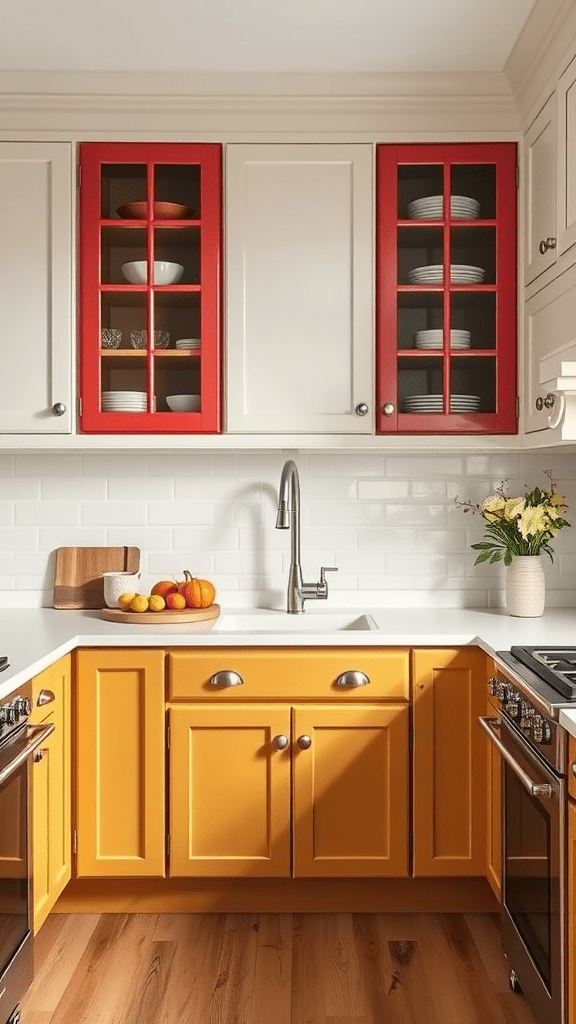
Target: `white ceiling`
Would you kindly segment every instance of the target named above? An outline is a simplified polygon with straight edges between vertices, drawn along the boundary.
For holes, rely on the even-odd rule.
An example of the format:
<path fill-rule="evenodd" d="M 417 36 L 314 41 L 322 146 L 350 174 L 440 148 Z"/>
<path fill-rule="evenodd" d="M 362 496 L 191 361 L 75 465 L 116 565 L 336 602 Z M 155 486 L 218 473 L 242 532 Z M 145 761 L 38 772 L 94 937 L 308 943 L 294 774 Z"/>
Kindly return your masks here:
<path fill-rule="evenodd" d="M 60 0 L 55 5 L 44 0 L 16 0 L 2 5 L 0 44 L 0 67 L 6 70 L 89 70 L 337 72 L 367 72 L 501 70 L 536 0 Z"/>

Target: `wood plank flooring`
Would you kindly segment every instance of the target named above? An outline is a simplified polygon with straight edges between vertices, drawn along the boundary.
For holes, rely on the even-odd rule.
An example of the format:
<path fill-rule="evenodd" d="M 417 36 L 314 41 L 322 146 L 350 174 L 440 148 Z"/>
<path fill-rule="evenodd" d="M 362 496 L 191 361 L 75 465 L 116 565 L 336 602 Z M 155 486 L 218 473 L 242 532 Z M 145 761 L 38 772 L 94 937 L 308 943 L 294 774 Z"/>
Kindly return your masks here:
<path fill-rule="evenodd" d="M 36 978 L 23 1003 L 23 1024 L 489 1024 L 536 1024 L 523 996 L 510 992 L 496 915 L 424 914 L 213 914 L 197 915 L 112 914 L 106 915 L 51 915 L 36 939 Z"/>

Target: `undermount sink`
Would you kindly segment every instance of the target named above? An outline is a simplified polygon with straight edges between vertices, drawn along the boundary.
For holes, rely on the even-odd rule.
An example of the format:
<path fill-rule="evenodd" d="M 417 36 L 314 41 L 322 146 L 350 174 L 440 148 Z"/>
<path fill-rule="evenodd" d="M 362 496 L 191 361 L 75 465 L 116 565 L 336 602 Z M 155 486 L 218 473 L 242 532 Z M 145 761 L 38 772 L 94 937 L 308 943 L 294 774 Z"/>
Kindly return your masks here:
<path fill-rule="evenodd" d="M 224 613 L 216 620 L 213 632 L 236 633 L 329 633 L 344 631 L 369 631 L 377 629 L 377 625 L 371 616 L 363 613 L 325 613 L 319 614 L 311 613 L 293 614 L 277 611 L 268 612 Z"/>

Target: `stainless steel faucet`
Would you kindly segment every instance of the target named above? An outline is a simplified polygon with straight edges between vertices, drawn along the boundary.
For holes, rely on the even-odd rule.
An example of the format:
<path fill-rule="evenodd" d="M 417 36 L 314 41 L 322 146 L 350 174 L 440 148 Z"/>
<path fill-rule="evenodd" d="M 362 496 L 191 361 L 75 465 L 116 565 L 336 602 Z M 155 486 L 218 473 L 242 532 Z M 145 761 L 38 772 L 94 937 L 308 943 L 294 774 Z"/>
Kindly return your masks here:
<path fill-rule="evenodd" d="M 328 586 L 325 576 L 326 571 L 338 571 L 336 567 L 321 567 L 319 583 L 307 583 L 303 581 L 300 560 L 300 490 L 298 470 L 293 460 L 287 460 L 283 466 L 279 491 L 279 502 L 276 523 L 276 529 L 291 529 L 291 561 L 289 573 L 287 596 L 287 613 L 301 613 L 305 611 L 304 602 L 308 599 L 326 599 L 328 595 Z"/>

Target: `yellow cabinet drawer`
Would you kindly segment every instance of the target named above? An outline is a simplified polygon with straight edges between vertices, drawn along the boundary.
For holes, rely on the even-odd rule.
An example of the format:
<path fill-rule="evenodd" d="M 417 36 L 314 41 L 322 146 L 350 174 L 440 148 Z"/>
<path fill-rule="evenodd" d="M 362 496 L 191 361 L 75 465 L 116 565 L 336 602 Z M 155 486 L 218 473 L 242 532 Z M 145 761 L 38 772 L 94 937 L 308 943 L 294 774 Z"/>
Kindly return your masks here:
<path fill-rule="evenodd" d="M 212 699 L 223 700 L 269 700 L 273 699 L 350 700 L 409 700 L 409 651 L 405 649 L 385 649 L 353 647 L 333 649 L 327 648 L 244 648 L 218 648 L 168 652 L 168 700 L 173 701 Z M 364 685 L 356 685 L 365 682 L 360 672 L 370 681 Z"/>
<path fill-rule="evenodd" d="M 570 796 L 576 799 L 576 777 L 575 773 L 576 769 L 576 738 L 569 736 L 569 755 L 568 778 L 568 787 Z"/>
<path fill-rule="evenodd" d="M 32 679 L 32 709 L 29 721 L 29 725 L 36 725 L 44 722 L 47 717 L 53 714 L 61 705 L 65 688 L 65 678 L 70 675 L 71 665 L 70 656 L 66 656 L 55 663 Z"/>

